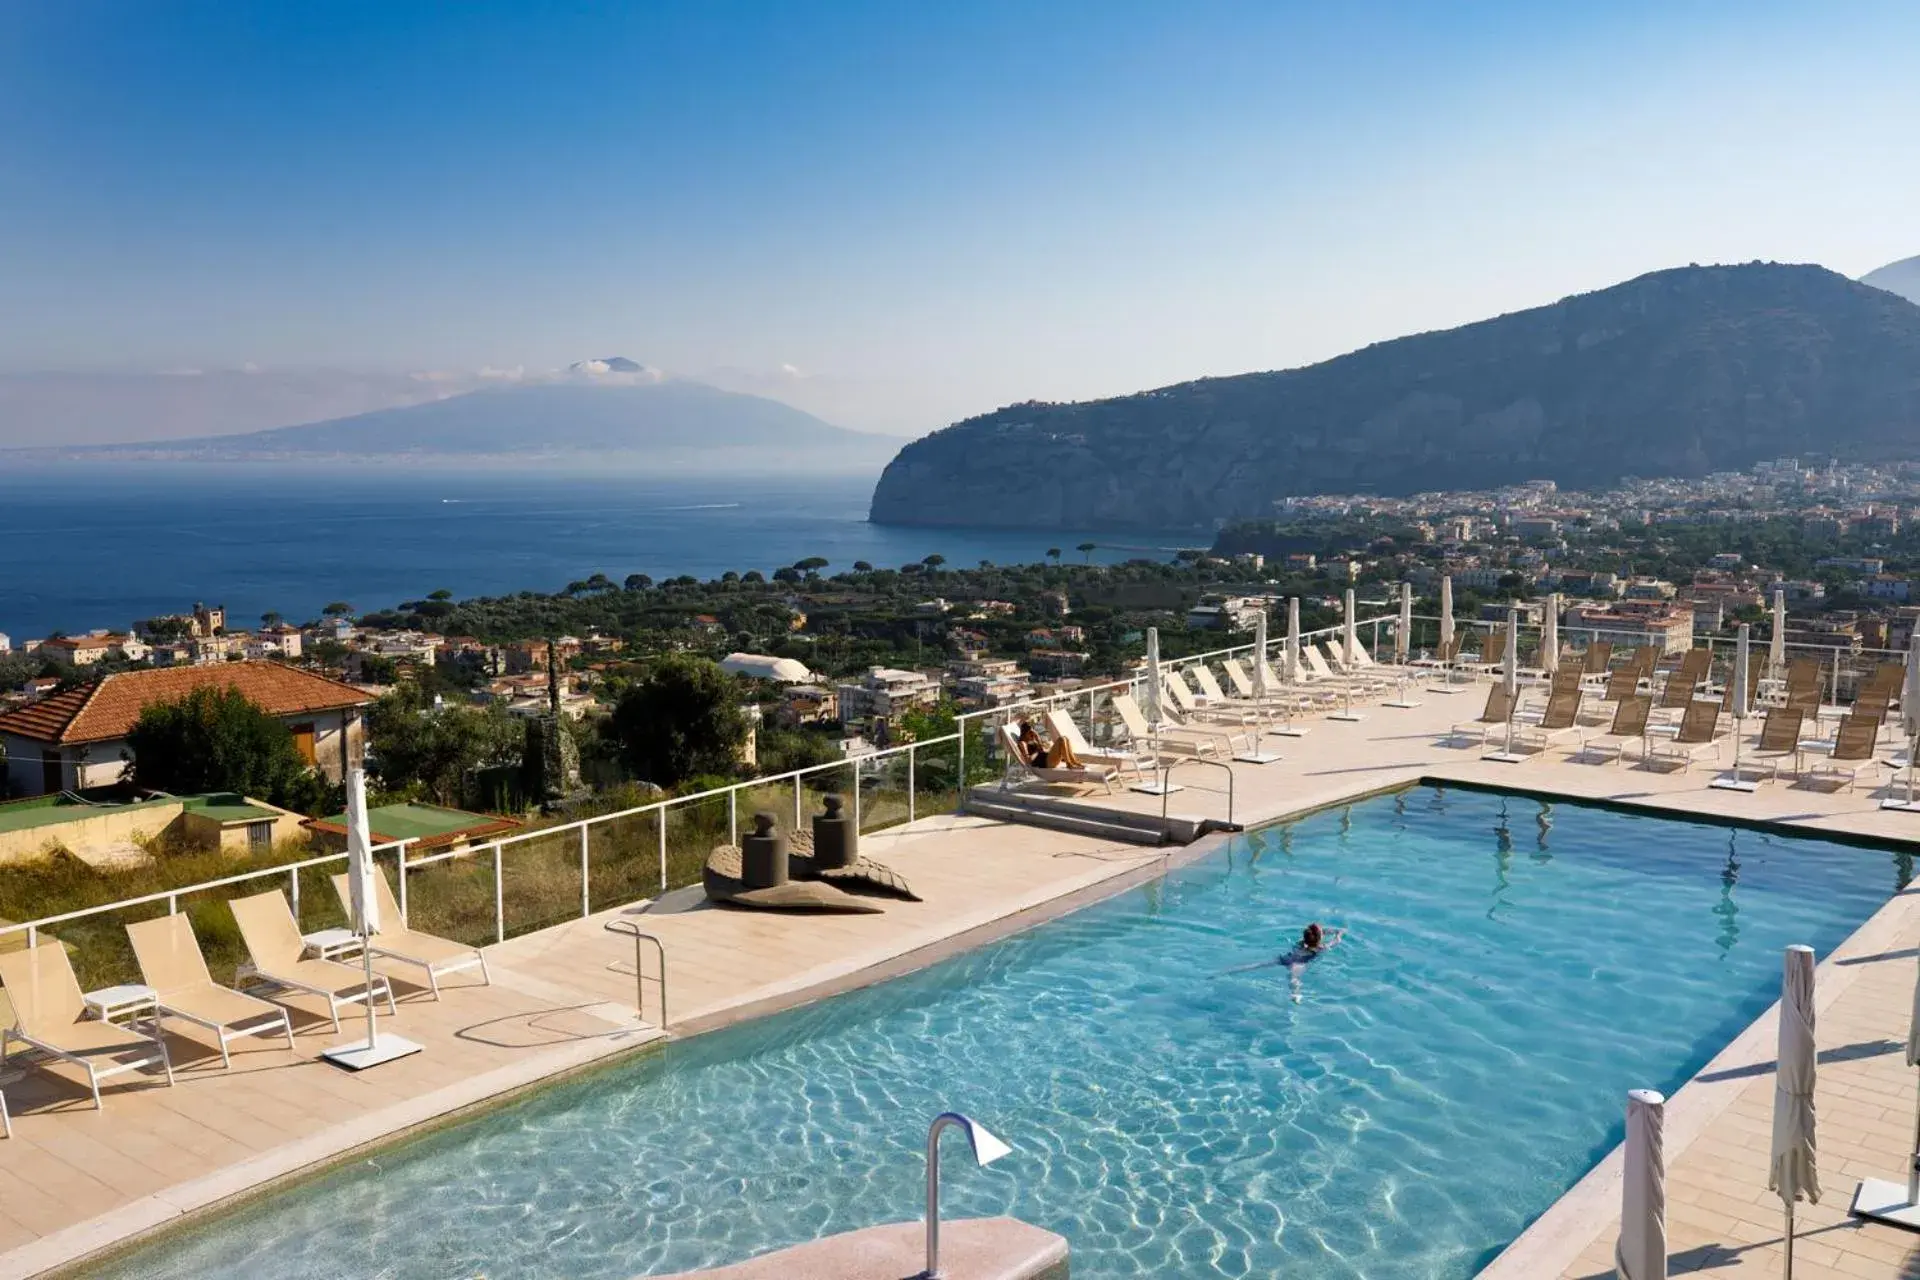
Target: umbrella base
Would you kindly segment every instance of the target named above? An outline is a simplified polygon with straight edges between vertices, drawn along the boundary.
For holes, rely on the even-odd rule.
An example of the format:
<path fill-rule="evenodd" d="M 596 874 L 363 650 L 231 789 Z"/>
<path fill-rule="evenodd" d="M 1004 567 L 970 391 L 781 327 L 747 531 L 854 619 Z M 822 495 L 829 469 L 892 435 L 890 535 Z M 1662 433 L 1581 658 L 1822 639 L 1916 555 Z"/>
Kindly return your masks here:
<path fill-rule="evenodd" d="M 1757 792 L 1759 783 L 1755 780 L 1748 779 L 1736 774 L 1723 774 L 1709 783 L 1710 788 L 1739 791 L 1749 793 Z"/>
<path fill-rule="evenodd" d="M 1163 784 L 1157 781 L 1147 781 L 1130 785 L 1129 790 L 1135 792 L 1150 795 L 1169 795 L 1185 789 L 1181 784 L 1169 783 Z"/>
<path fill-rule="evenodd" d="M 1327 720 L 1341 722 L 1362 722 L 1366 717 L 1358 713 L 1341 711 L 1333 713 L 1325 717 Z"/>
<path fill-rule="evenodd" d="M 327 1060 L 356 1072 L 422 1051 L 423 1046 L 399 1036 L 388 1033 L 377 1033 L 370 1047 L 364 1038 L 331 1048 L 320 1055 Z"/>
<path fill-rule="evenodd" d="M 1287 726 L 1283 727 L 1265 730 L 1268 735 L 1295 738 L 1305 737 L 1309 730 L 1305 727 Z"/>
<path fill-rule="evenodd" d="M 1386 707 L 1398 709 L 1412 709 L 1423 705 L 1420 701 L 1395 699 L 1380 704 Z"/>
<path fill-rule="evenodd" d="M 1483 755 L 1482 760 L 1487 761 L 1514 764 L 1523 763 L 1530 759 L 1528 755 L 1507 751 L 1500 751 Z"/>
<path fill-rule="evenodd" d="M 1881 809 L 1886 810 L 1894 810 L 1915 813 L 1920 813 L 1920 801 L 1910 803 L 1904 800 L 1889 799 L 1882 802 Z"/>
<path fill-rule="evenodd" d="M 1850 1211 L 1852 1215 L 1866 1218 L 1920 1232 L 1920 1206 L 1908 1200 L 1908 1185 L 1881 1179 L 1868 1178 L 1863 1180 L 1857 1189 Z"/>
<path fill-rule="evenodd" d="M 1283 758 L 1279 755 L 1274 753 L 1255 751 L 1236 754 L 1232 757 L 1233 761 L 1252 764 L 1263 765 L 1278 762 Z"/>

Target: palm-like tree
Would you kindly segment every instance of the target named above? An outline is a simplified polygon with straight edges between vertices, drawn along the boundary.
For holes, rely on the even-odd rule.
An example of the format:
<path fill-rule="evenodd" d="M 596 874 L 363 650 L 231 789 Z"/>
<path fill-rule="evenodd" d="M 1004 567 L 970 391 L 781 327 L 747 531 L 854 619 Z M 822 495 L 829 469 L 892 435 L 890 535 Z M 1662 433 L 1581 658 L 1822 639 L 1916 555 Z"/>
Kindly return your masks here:
<path fill-rule="evenodd" d="M 1077 548 L 1083 555 L 1083 559 L 1086 563 L 1090 563 L 1091 552 L 1096 549 L 1096 544 L 1090 541 L 1078 544 Z"/>
<path fill-rule="evenodd" d="M 1060 548 L 1056 547 L 1046 549 L 1045 556 L 1058 565 L 1062 557 L 1062 552 Z"/>

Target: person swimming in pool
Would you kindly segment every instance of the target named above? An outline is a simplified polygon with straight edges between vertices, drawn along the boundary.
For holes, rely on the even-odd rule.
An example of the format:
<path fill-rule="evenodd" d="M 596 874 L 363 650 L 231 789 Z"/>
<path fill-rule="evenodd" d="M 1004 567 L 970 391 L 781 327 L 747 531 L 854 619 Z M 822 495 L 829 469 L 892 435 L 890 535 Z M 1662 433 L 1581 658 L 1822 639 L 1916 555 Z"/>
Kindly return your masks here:
<path fill-rule="evenodd" d="M 1340 941 L 1346 931 L 1343 927 L 1328 933 L 1318 922 L 1310 922 L 1293 948 L 1279 959 L 1278 963 L 1287 968 L 1293 1003 L 1300 1003 L 1303 997 L 1302 973 L 1306 965 L 1324 954 Z"/>
<path fill-rule="evenodd" d="M 1272 966 L 1283 967 L 1288 970 L 1293 1002 L 1298 1003 L 1302 1000 L 1301 974 L 1307 964 L 1324 954 L 1340 941 L 1346 932 L 1344 928 L 1327 931 L 1317 922 L 1310 922 L 1293 948 L 1272 960 L 1227 971 L 1231 973 L 1239 973 Z"/>

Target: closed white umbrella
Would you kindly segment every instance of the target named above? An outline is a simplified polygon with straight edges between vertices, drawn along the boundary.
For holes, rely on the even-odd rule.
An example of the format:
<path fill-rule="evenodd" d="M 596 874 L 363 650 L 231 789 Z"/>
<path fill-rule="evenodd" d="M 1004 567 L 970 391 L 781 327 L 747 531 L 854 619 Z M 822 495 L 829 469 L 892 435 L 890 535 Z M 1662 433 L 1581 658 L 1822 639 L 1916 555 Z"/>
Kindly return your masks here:
<path fill-rule="evenodd" d="M 1785 1278 L 1791 1280 L 1793 1265 L 1795 1203 L 1802 1199 L 1817 1204 L 1821 1196 L 1817 1165 L 1815 1104 L 1816 1062 L 1814 991 L 1814 953 L 1810 946 L 1796 945 L 1786 948 L 1779 1014 L 1779 1033 L 1768 1189 L 1780 1195 L 1785 1211 Z"/>
<path fill-rule="evenodd" d="M 1387 707 L 1408 709 L 1419 706 L 1418 702 L 1409 698 L 1407 686 L 1412 669 L 1410 665 L 1412 624 L 1413 590 L 1411 582 L 1401 582 L 1400 587 L 1400 608 L 1398 624 L 1395 631 L 1395 648 L 1394 657 L 1397 668 L 1398 687 L 1394 698 L 1383 703 Z"/>
<path fill-rule="evenodd" d="M 1357 669 L 1356 600 L 1355 591 L 1350 587 L 1344 592 L 1343 609 L 1343 662 L 1346 672 L 1350 674 Z"/>
<path fill-rule="evenodd" d="M 1621 1229 L 1615 1252 L 1615 1269 L 1620 1280 L 1667 1280 L 1667 1260 L 1664 1173 L 1664 1096 L 1652 1090 L 1634 1090 L 1628 1094 Z"/>
<path fill-rule="evenodd" d="M 1288 604 L 1288 624 L 1285 655 L 1286 665 L 1284 674 L 1288 680 L 1296 682 L 1300 681 L 1301 646 L 1299 598 L 1290 596 Z"/>
<path fill-rule="evenodd" d="M 1146 702 L 1145 713 L 1149 725 L 1157 730 L 1163 718 L 1162 707 L 1162 676 L 1160 664 L 1160 647 L 1157 627 L 1149 627 L 1147 631 L 1146 650 L 1147 667 L 1145 692 Z"/>
<path fill-rule="evenodd" d="M 1411 655 L 1411 642 L 1413 599 L 1413 590 L 1411 582 L 1403 582 L 1400 586 L 1400 617 L 1395 639 L 1395 661 L 1403 666 L 1409 662 Z"/>
<path fill-rule="evenodd" d="M 1542 623 L 1540 666 L 1550 678 L 1557 669 L 1559 653 L 1559 597 L 1556 592 L 1547 597 Z"/>
<path fill-rule="evenodd" d="M 1269 692 L 1267 683 L 1268 619 L 1264 604 L 1255 619 L 1255 633 L 1252 678 L 1254 695 L 1258 699 L 1264 699 Z"/>
<path fill-rule="evenodd" d="M 1730 709 L 1734 723 L 1733 736 L 1733 759 L 1731 772 L 1709 784 L 1717 788 L 1750 791 L 1757 790 L 1757 782 L 1749 783 L 1743 778 L 1741 768 L 1741 751 L 1743 735 L 1743 721 L 1750 713 L 1748 694 L 1750 675 L 1750 624 L 1743 623 L 1739 626 L 1732 677 Z"/>
<path fill-rule="evenodd" d="M 419 1051 L 422 1046 L 391 1034 L 377 1032 L 372 958 L 372 940 L 382 929 L 380 901 L 373 878 L 380 874 L 372 854 L 372 841 L 366 804 L 364 771 L 359 768 L 348 769 L 345 780 L 348 839 L 349 926 L 361 939 L 365 984 L 366 1039 L 325 1050 L 323 1057 L 356 1071 Z"/>
<path fill-rule="evenodd" d="M 1907 659 L 1905 684 L 1902 693 L 1901 717 L 1907 738 L 1907 784 L 1905 800 L 1890 799 L 1883 802 L 1882 808 L 1897 808 L 1912 812 L 1920 812 L 1920 805 L 1915 802 L 1915 780 L 1916 754 L 1920 752 L 1920 625 L 1916 625 L 1912 634 Z"/>
<path fill-rule="evenodd" d="M 1514 730 L 1518 697 L 1517 655 L 1518 633 L 1518 608 L 1509 605 L 1502 681 L 1507 695 L 1508 703 L 1505 748 L 1482 758 L 1507 763 L 1517 763 L 1527 758 L 1513 752 Z"/>
<path fill-rule="evenodd" d="M 1453 587 L 1450 574 L 1441 578 L 1440 599 L 1439 642 L 1441 655 L 1445 658 L 1450 654 L 1455 638 L 1455 628 L 1453 612 Z"/>
<path fill-rule="evenodd" d="M 1857 1215 L 1920 1231 L 1920 1102 L 1917 1102 L 1912 1154 L 1910 1158 L 1908 1179 L 1904 1185 L 1895 1181 L 1873 1178 L 1864 1179 L 1855 1193 L 1853 1212 Z M 1909 1068 L 1920 1067 L 1920 976 L 1916 976 L 1908 1039 L 1906 1043 L 1905 1061 Z"/>
<path fill-rule="evenodd" d="M 1785 621 L 1786 615 L 1784 589 L 1776 588 L 1773 594 L 1772 607 L 1772 622 L 1769 649 L 1770 678 L 1781 679 L 1786 665 Z"/>

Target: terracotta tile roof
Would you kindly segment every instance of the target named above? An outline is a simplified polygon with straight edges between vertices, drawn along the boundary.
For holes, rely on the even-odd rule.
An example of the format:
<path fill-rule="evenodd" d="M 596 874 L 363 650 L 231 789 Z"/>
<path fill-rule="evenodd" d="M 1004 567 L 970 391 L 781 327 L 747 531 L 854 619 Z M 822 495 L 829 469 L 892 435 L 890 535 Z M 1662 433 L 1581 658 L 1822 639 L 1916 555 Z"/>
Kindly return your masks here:
<path fill-rule="evenodd" d="M 48 743 L 75 744 L 108 741 L 124 737 L 137 721 L 142 710 L 150 704 L 174 701 L 201 687 L 232 687 L 269 713 L 279 717 L 369 705 L 372 698 L 351 686 L 279 663 L 259 661 L 112 673 L 93 683 L 55 694 L 0 717 L 0 733 Z"/>

